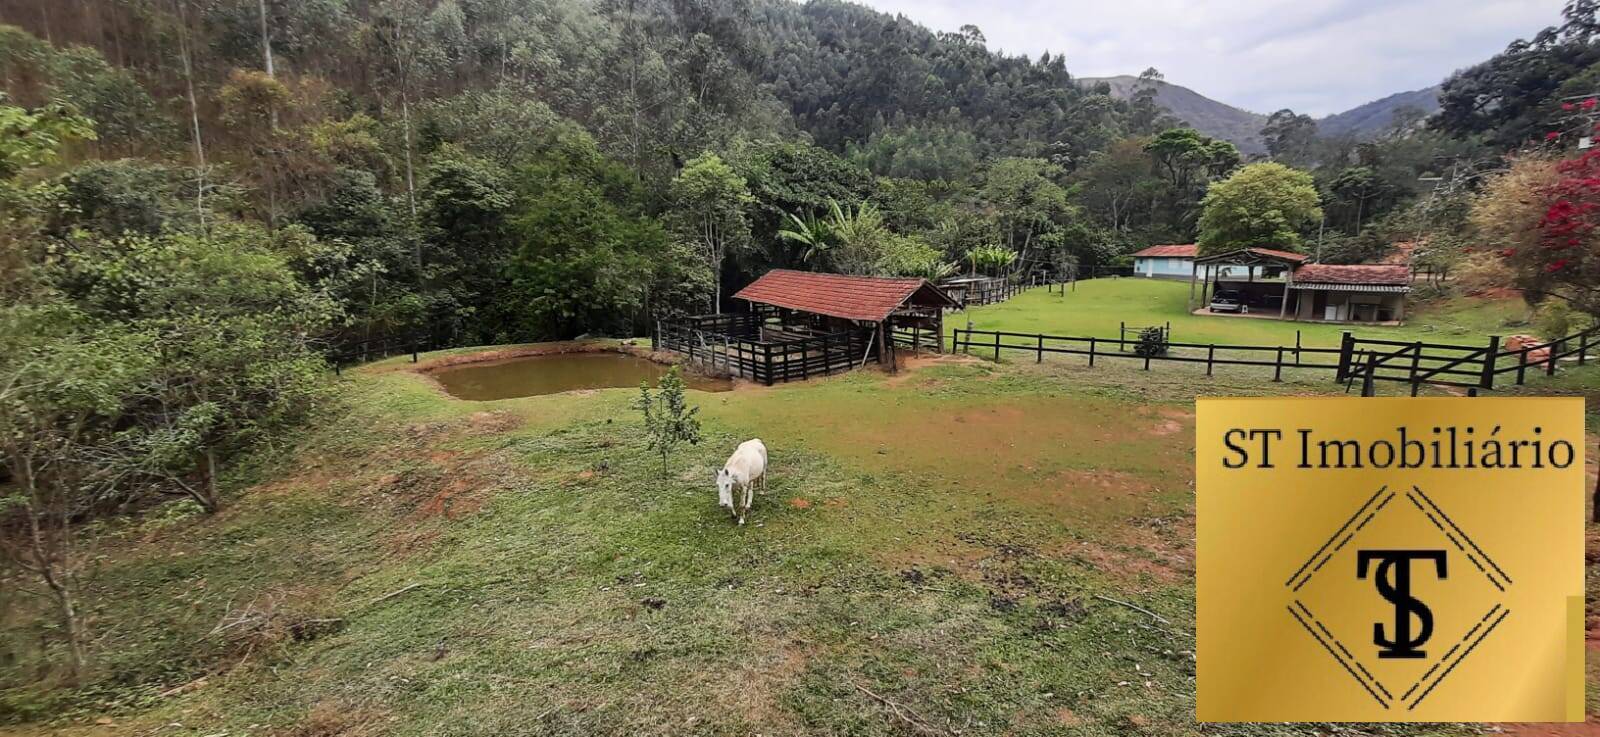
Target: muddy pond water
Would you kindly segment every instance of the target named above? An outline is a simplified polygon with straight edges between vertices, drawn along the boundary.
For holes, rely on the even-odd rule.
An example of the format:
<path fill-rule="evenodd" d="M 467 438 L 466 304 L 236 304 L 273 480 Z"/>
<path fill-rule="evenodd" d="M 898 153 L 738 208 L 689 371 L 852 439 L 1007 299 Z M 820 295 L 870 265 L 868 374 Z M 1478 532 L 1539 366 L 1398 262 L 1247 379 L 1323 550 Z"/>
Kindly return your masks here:
<path fill-rule="evenodd" d="M 453 396 L 460 399 L 479 401 L 552 394 L 576 390 L 622 387 L 637 387 L 641 381 L 648 381 L 653 388 L 669 367 L 641 357 L 615 352 L 590 352 L 533 356 L 459 366 L 432 372 L 432 376 Z M 733 387 L 730 381 L 705 377 L 686 372 L 685 377 L 688 388 L 711 392 L 728 391 Z"/>

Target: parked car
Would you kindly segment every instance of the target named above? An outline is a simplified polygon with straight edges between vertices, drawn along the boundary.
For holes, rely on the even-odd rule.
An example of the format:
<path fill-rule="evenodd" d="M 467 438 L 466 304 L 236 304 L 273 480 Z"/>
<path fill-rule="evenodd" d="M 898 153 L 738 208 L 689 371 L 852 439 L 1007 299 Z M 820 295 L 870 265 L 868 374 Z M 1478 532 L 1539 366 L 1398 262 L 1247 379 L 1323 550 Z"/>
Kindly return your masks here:
<path fill-rule="evenodd" d="M 1248 313 L 1248 308 L 1244 302 L 1243 295 L 1236 291 L 1228 290 L 1220 290 L 1215 292 L 1209 305 L 1209 310 L 1214 313 L 1221 312 L 1231 312 L 1244 314 Z"/>

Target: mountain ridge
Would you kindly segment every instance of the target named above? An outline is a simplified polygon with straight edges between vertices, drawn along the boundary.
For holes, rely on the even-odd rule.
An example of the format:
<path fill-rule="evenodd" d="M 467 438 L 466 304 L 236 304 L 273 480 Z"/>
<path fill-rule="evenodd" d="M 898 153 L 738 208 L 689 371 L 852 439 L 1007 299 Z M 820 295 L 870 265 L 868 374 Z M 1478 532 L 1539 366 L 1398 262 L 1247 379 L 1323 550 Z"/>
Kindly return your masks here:
<path fill-rule="evenodd" d="M 1158 79 L 1155 99 L 1158 104 L 1203 134 L 1232 142 L 1246 155 L 1267 153 L 1260 132 L 1269 116 L 1210 98 L 1185 86 Z M 1351 135 L 1357 138 L 1370 138 L 1388 129 L 1396 112 L 1404 108 L 1417 108 L 1427 115 L 1439 110 L 1438 95 L 1440 84 L 1421 89 L 1399 92 L 1318 119 L 1318 134 L 1325 137 Z M 1141 80 L 1132 74 L 1106 77 L 1081 77 L 1076 80 L 1080 85 L 1092 86 L 1105 82 L 1115 98 L 1130 99 Z"/>

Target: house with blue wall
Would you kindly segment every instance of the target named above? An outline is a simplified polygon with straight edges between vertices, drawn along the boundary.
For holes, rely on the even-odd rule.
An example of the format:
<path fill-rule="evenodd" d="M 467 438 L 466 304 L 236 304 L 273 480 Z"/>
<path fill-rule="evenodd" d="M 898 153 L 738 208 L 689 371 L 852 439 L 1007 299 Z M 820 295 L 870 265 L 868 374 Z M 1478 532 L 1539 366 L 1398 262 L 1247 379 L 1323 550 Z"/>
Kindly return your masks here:
<path fill-rule="evenodd" d="M 1194 263 L 1198 248 L 1195 244 L 1153 245 L 1134 254 L 1134 276 L 1188 280 L 1194 272 Z M 1220 276 L 1254 279 L 1263 279 L 1281 275 L 1282 270 L 1263 266 L 1222 266 Z"/>
<path fill-rule="evenodd" d="M 1197 252 L 1197 246 L 1193 244 L 1185 245 L 1154 245 L 1134 253 L 1134 275 L 1155 278 L 1189 279 L 1193 271 L 1193 265 Z"/>

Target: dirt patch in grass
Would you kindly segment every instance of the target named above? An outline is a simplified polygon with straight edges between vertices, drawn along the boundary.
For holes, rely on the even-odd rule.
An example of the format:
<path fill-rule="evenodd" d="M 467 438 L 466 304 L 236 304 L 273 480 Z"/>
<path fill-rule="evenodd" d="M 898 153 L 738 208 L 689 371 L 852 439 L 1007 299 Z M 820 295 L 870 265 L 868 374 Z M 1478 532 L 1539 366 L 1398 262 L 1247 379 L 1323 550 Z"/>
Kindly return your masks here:
<path fill-rule="evenodd" d="M 786 730 L 799 727 L 795 720 L 795 715 L 781 704 L 783 693 L 799 681 L 810 663 L 817 648 L 804 642 L 791 641 L 781 644 L 769 643 L 755 647 L 752 651 L 761 655 L 742 659 L 737 671 L 731 671 L 712 688 L 717 693 L 710 701 L 753 724 L 769 728 L 780 726 Z"/>
<path fill-rule="evenodd" d="M 1051 550 L 1050 554 L 1076 559 L 1113 579 L 1142 589 L 1177 584 L 1192 580 L 1195 572 L 1193 543 L 1194 523 L 1192 515 L 1176 520 L 1157 519 L 1139 521 L 1111 532 L 1106 540 L 1088 540 L 1076 541 Z"/>
<path fill-rule="evenodd" d="M 324 701 L 314 706 L 303 721 L 290 729 L 279 733 L 283 737 L 375 737 L 384 733 L 384 726 L 390 719 L 381 711 L 357 707 L 345 703 Z"/>

